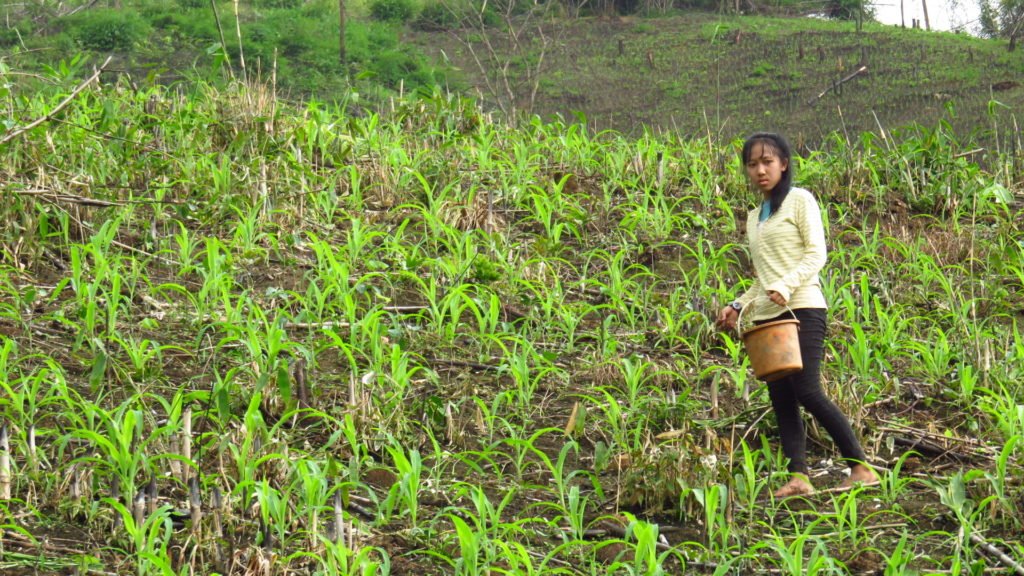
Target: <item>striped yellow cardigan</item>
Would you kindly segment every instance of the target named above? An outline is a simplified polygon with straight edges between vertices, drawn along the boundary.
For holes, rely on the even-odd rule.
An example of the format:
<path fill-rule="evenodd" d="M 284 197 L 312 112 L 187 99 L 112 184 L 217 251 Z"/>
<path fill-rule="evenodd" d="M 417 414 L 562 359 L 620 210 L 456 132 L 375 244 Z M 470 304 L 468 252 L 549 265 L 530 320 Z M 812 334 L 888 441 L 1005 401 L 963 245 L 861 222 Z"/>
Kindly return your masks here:
<path fill-rule="evenodd" d="M 777 212 L 764 222 L 758 221 L 762 207 L 758 206 L 749 212 L 747 220 L 749 247 L 756 275 L 754 283 L 737 299 L 744 308 L 751 307 L 744 312 L 744 319 L 763 320 L 780 315 L 786 310 L 763 298 L 767 291 L 776 291 L 786 299 L 790 308 L 826 308 L 827 304 L 821 289 L 819 274 L 827 258 L 825 235 L 821 211 L 813 195 L 805 189 L 793 187 Z"/>

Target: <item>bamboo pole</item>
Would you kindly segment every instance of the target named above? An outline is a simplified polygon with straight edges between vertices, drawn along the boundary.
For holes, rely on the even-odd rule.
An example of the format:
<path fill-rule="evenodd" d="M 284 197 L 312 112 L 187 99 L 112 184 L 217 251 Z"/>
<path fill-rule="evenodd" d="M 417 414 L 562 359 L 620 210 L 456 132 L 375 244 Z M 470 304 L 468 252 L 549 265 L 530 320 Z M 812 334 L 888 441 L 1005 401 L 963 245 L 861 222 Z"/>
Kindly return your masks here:
<path fill-rule="evenodd" d="M 224 61 L 227 67 L 229 74 L 229 76 L 233 81 L 235 78 L 232 66 L 229 58 L 228 57 L 226 39 L 223 28 L 216 5 L 216 0 L 210 0 L 211 6 L 215 21 L 219 33 L 221 44 L 221 48 L 224 53 Z"/>
<path fill-rule="evenodd" d="M 347 62 L 347 54 L 345 37 L 346 19 L 345 0 L 339 0 L 339 62 L 343 67 Z"/>
<path fill-rule="evenodd" d="M 241 73 L 242 81 L 246 83 L 248 82 L 247 68 L 245 62 L 241 28 L 240 27 L 240 21 L 239 4 L 238 0 L 234 0 L 233 2 L 235 17 L 236 31 L 236 35 L 238 43 L 239 53 L 239 62 Z M 249 92 L 247 89 L 246 91 L 247 97 Z"/>

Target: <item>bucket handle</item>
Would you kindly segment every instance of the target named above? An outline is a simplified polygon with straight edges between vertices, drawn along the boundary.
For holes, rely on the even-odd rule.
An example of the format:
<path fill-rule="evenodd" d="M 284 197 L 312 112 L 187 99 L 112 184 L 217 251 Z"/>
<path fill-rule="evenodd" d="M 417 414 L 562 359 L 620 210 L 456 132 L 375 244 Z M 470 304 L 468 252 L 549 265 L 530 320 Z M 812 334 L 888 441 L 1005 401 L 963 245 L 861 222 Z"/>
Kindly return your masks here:
<path fill-rule="evenodd" d="M 741 329 L 741 321 L 744 313 L 750 306 L 754 302 L 760 300 L 769 300 L 768 296 L 757 296 L 747 305 L 742 307 L 737 316 L 735 327 L 738 336 L 742 342 L 742 338 L 744 330 Z M 792 315 L 794 319 L 797 319 L 795 312 L 787 305 L 783 307 Z"/>

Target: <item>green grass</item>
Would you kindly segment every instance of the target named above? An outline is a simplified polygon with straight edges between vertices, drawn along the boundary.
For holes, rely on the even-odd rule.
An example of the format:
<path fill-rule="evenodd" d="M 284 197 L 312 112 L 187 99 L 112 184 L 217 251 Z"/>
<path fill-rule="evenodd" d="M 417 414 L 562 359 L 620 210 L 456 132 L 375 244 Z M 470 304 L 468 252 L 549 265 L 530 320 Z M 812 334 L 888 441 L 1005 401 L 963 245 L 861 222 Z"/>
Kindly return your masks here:
<path fill-rule="evenodd" d="M 785 474 L 765 391 L 751 376 L 737 336 L 713 331 L 712 316 L 750 273 L 740 225 L 755 195 L 745 187 L 732 137 L 596 132 L 581 124 L 497 121 L 469 99 L 442 93 L 398 99 L 388 116 L 315 103 L 291 106 L 264 84 L 196 84 L 188 89 L 104 85 L 86 89 L 55 117 L 0 148 L 3 171 L 0 242 L 0 496 L 3 568 L 154 574 L 308 571 L 315 574 L 553 574 L 866 571 L 957 570 L 987 562 L 974 533 L 1021 561 L 1022 498 L 1024 246 L 1019 165 L 1001 150 L 959 157 L 965 146 L 949 125 L 831 136 L 828 147 L 795 160 L 799 183 L 813 190 L 829 215 L 830 261 L 822 276 L 833 319 L 825 370 L 828 390 L 854 421 L 885 481 L 880 488 L 780 504 L 768 496 Z M 67 77 L 45 91 L 13 86 L 3 102 L 18 127 L 51 113 L 75 83 Z M 821 489 L 841 480 L 829 438 L 812 426 L 811 463 Z"/>
<path fill-rule="evenodd" d="M 340 102 L 357 97 L 380 106 L 398 92 L 444 83 L 444 73 L 400 41 L 401 24 L 370 19 L 366 2 L 347 2 L 346 62 L 340 62 L 338 3 L 328 0 L 305 2 L 208 2 L 187 0 L 125 1 L 116 8 L 92 5 L 14 6 L 3 9 L 7 34 L 0 34 L 0 49 L 5 58 L 21 68 L 67 61 L 81 53 L 115 57 L 112 68 L 136 82 L 157 82 L 168 84 L 195 77 L 212 78 L 225 67 L 240 78 L 248 75 L 274 77 L 284 93 L 300 100 L 312 96 L 325 101 Z"/>

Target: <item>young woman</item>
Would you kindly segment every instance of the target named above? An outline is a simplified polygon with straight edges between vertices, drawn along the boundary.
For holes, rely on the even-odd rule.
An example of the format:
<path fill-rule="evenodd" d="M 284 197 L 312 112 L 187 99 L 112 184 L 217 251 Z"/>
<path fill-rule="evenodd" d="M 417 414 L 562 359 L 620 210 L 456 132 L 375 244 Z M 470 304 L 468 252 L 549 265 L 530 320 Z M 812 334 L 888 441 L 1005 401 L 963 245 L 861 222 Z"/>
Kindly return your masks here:
<path fill-rule="evenodd" d="M 777 418 L 784 454 L 789 460 L 790 481 L 775 492 L 776 498 L 813 493 L 806 461 L 806 437 L 800 410 L 801 405 L 812 414 L 836 442 L 844 459 L 850 464 L 850 474 L 839 488 L 850 488 L 856 483 L 877 483 L 876 474 L 864 464 L 865 454 L 845 415 L 824 393 L 819 379 L 827 325 L 826 301 L 821 289 L 819 273 L 826 261 L 826 244 L 821 212 L 813 195 L 806 190 L 792 186 L 791 153 L 788 145 L 780 135 L 757 132 L 744 143 L 742 159 L 749 181 L 763 194 L 763 203 L 749 213 L 747 221 L 748 237 L 756 278 L 747 291 L 718 313 L 717 324 L 722 329 L 734 329 L 740 309 L 747 307 L 744 317 L 758 323 L 790 317 L 790 309 L 800 322 L 799 343 L 804 367 L 802 371 L 768 384 L 769 395 Z"/>

